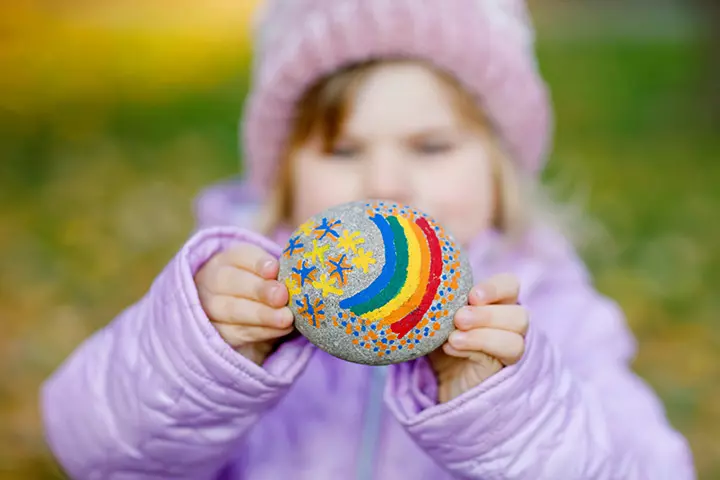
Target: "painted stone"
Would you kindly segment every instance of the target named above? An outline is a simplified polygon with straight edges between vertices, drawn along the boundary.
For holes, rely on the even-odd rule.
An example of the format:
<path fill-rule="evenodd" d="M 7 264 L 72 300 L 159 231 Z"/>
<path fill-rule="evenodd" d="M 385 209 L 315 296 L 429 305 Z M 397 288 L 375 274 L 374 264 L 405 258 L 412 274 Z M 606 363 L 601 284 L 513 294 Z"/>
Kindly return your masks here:
<path fill-rule="evenodd" d="M 466 258 L 452 237 L 428 216 L 411 207 L 388 202 L 362 201 L 336 206 L 311 218 L 293 233 L 281 256 L 279 280 L 285 283 L 290 293 L 289 305 L 295 317 L 295 328 L 317 346 L 332 355 L 351 362 L 372 365 L 384 365 L 406 361 L 428 354 L 443 344 L 453 329 L 453 317 L 458 308 L 466 304 L 469 291 L 472 285 L 472 273 Z"/>

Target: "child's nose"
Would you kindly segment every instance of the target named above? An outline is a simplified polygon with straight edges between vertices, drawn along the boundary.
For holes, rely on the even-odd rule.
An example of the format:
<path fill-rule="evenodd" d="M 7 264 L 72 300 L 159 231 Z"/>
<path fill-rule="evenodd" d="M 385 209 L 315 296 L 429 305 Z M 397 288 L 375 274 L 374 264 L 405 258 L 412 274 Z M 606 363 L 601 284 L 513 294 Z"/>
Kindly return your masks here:
<path fill-rule="evenodd" d="M 405 168 L 400 160 L 391 155 L 381 156 L 379 156 L 367 163 L 367 167 L 364 180 L 364 191 L 366 198 L 391 200 L 400 203 L 409 203 L 411 186 L 410 178 L 411 172 Z"/>

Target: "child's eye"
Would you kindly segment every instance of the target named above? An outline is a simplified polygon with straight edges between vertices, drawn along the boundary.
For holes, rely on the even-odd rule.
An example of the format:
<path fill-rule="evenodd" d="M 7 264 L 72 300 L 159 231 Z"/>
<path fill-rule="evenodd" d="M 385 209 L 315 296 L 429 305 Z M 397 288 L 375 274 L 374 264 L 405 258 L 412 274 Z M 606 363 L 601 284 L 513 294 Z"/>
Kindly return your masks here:
<path fill-rule="evenodd" d="M 355 157 L 360 154 L 360 149 L 354 146 L 350 145 L 339 145 L 334 147 L 333 147 L 330 153 L 332 157 L 340 159 L 351 159 Z"/>
<path fill-rule="evenodd" d="M 418 144 L 415 148 L 417 152 L 422 155 L 429 156 L 444 154 L 450 152 L 453 148 L 453 144 L 449 142 L 425 142 Z"/>

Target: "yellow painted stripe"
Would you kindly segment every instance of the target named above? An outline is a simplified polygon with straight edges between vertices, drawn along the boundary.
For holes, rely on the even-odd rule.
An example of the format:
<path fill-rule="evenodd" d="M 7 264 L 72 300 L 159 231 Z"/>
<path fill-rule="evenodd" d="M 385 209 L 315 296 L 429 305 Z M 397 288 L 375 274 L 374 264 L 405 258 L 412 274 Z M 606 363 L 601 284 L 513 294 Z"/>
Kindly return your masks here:
<path fill-rule="evenodd" d="M 397 296 L 381 307 L 366 314 L 362 317 L 372 321 L 382 320 L 392 315 L 392 313 L 406 304 L 419 287 L 422 259 L 422 252 L 420 239 L 413 228 L 412 223 L 405 218 L 397 216 L 397 220 L 403 228 L 405 236 L 408 242 L 408 259 L 407 276 L 404 284 Z"/>
<path fill-rule="evenodd" d="M 422 230 L 414 221 L 411 224 L 421 247 L 421 264 L 419 285 L 422 287 L 417 289 L 409 300 L 399 308 L 386 317 L 381 321 L 381 325 L 390 325 L 402 319 L 418 308 L 424 296 L 429 283 L 431 254 L 428 243 Z"/>

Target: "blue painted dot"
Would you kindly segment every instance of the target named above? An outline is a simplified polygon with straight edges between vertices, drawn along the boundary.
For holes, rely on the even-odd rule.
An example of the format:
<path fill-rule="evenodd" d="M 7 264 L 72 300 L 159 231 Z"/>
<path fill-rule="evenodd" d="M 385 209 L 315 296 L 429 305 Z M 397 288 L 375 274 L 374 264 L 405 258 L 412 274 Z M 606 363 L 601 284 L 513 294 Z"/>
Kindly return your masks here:
<path fill-rule="evenodd" d="M 347 326 L 347 321 L 342 321 L 341 323 L 343 327 Z"/>
<path fill-rule="evenodd" d="M 439 293 L 440 296 L 444 296 L 444 291 L 442 290 L 440 290 Z"/>
<path fill-rule="evenodd" d="M 379 350 L 379 347 L 374 347 L 373 351 L 376 352 L 380 351 Z"/>
<path fill-rule="evenodd" d="M 381 337 L 381 343 L 386 344 L 387 344 L 387 339 L 383 337 L 382 339 Z"/>
<path fill-rule="evenodd" d="M 374 324 L 372 324 L 370 328 L 373 330 L 376 330 L 376 325 Z"/>
<path fill-rule="evenodd" d="M 402 348 L 402 345 L 398 345 L 398 350 L 402 350 L 403 346 Z"/>

